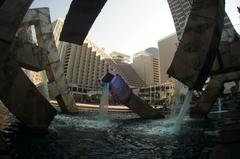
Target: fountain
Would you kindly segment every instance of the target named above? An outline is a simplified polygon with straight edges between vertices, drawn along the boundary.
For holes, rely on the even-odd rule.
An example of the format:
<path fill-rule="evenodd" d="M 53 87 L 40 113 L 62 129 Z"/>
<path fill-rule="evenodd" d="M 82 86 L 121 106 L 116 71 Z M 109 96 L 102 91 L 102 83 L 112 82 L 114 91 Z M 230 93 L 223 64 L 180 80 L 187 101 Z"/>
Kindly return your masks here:
<path fill-rule="evenodd" d="M 102 90 L 102 94 L 100 99 L 99 114 L 99 119 L 104 121 L 107 120 L 107 116 L 109 101 L 109 83 L 105 82 L 103 82 Z"/>
<path fill-rule="evenodd" d="M 174 125 L 174 133 L 177 134 L 179 132 L 183 119 L 187 112 L 190 106 L 190 102 L 192 101 L 193 91 L 194 90 L 188 90 L 188 91 L 185 98 L 184 102 L 178 115 L 176 119 L 176 121 Z"/>
<path fill-rule="evenodd" d="M 174 89 L 175 93 L 173 105 L 172 103 L 171 108 L 170 116 L 171 118 L 175 118 L 177 116 L 179 109 L 181 103 L 180 96 L 181 83 L 178 81 L 176 81 L 176 84 Z"/>
<path fill-rule="evenodd" d="M 221 112 L 222 110 L 222 103 L 221 98 L 218 98 L 217 101 L 218 108 L 218 112 Z"/>

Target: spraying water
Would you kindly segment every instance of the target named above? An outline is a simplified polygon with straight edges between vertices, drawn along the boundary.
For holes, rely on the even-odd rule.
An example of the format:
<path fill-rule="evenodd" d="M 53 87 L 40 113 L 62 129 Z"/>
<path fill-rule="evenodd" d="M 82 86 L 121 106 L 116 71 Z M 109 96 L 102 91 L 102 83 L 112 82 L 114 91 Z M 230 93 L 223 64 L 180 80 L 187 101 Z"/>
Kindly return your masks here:
<path fill-rule="evenodd" d="M 219 98 L 217 99 L 218 103 L 218 111 L 221 112 L 222 110 L 222 103 L 221 98 Z"/>
<path fill-rule="evenodd" d="M 100 99 L 100 103 L 99 114 L 99 119 L 102 120 L 107 120 L 107 114 L 109 102 L 109 95 L 108 97 L 109 93 L 109 83 L 103 83 L 102 91 L 102 95 Z"/>
<path fill-rule="evenodd" d="M 179 131 L 184 117 L 188 110 L 190 106 L 190 102 L 192 101 L 193 91 L 194 90 L 188 90 L 188 91 L 185 98 L 184 102 L 178 115 L 176 119 L 176 121 L 174 127 L 174 132 L 176 135 Z"/>
<path fill-rule="evenodd" d="M 171 109 L 170 116 L 171 118 L 175 118 L 177 115 L 179 111 L 179 108 L 181 103 L 180 99 L 180 95 L 181 83 L 178 81 L 176 81 L 176 84 L 174 90 L 175 88 L 174 92 L 175 91 L 174 101 L 172 105 L 171 104 Z"/>

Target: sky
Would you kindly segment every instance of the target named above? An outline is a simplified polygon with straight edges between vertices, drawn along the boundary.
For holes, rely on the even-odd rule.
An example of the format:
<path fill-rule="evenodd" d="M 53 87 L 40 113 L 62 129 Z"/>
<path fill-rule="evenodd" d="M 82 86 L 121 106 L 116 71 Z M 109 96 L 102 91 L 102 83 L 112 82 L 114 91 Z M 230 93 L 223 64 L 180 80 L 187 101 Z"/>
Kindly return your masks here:
<path fill-rule="evenodd" d="M 97 46 L 105 48 L 108 52 L 117 51 L 125 54 L 132 55 L 149 47 L 157 47 L 157 41 L 170 34 L 175 32 L 175 29 L 171 14 L 166 0 L 108 0 L 101 12 L 94 23 L 90 31 L 88 36 Z M 35 0 L 32 5 L 31 8 L 42 7 L 50 7 L 51 20 L 53 21 L 60 17 L 64 19 L 67 12 L 70 6 L 71 0 Z M 240 33 L 240 15 L 237 11 L 236 6 L 240 6 L 240 0 L 226 0 L 226 10 L 232 22 L 235 27 Z"/>

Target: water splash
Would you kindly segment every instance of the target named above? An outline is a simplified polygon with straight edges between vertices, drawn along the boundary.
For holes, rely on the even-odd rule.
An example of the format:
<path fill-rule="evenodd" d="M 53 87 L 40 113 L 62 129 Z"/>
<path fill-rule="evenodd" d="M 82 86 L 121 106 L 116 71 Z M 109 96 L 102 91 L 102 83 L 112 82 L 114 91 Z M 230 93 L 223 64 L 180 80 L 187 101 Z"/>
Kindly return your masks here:
<path fill-rule="evenodd" d="M 172 103 L 171 108 L 170 116 L 171 118 L 175 118 L 177 115 L 179 111 L 180 105 L 181 104 L 180 95 L 181 83 L 178 81 L 176 81 L 176 84 L 174 89 L 175 93 L 173 105 Z"/>
<path fill-rule="evenodd" d="M 225 113 L 229 111 L 227 110 L 222 110 L 222 100 L 223 99 L 219 98 L 217 100 L 217 110 L 216 111 L 212 111 L 209 113 L 214 114 L 218 114 L 219 116 L 220 117 L 222 113 Z"/>
<path fill-rule="evenodd" d="M 184 102 L 178 115 L 176 119 L 176 121 L 174 127 L 174 133 L 177 134 L 178 134 L 179 130 L 180 130 L 183 119 L 187 112 L 190 106 L 190 102 L 192 101 L 193 91 L 194 90 L 188 90 L 188 91 L 185 98 Z"/>
<path fill-rule="evenodd" d="M 97 119 L 91 118 L 93 119 L 87 119 L 83 118 L 80 116 L 71 116 L 62 114 L 58 115 L 60 114 L 56 115 L 53 121 L 49 127 L 50 130 L 57 130 L 59 128 L 70 128 L 79 129 L 88 128 L 101 129 L 105 129 L 111 127 L 112 125 L 113 124 L 108 121 L 102 121 Z"/>
<path fill-rule="evenodd" d="M 102 95 L 100 99 L 99 114 L 99 119 L 105 121 L 103 120 L 107 120 L 107 116 L 109 101 L 109 83 L 103 83 L 102 91 Z"/>
<path fill-rule="evenodd" d="M 173 133 L 173 131 L 175 120 L 174 118 L 165 118 L 167 119 L 155 120 L 150 120 L 145 123 L 142 123 L 135 126 L 136 127 L 131 126 L 135 133 L 138 133 L 148 135 L 160 135 L 158 136 L 167 135 L 172 135 Z"/>
<path fill-rule="evenodd" d="M 218 98 L 217 101 L 218 107 L 218 111 L 221 112 L 222 110 L 222 103 L 221 98 Z"/>

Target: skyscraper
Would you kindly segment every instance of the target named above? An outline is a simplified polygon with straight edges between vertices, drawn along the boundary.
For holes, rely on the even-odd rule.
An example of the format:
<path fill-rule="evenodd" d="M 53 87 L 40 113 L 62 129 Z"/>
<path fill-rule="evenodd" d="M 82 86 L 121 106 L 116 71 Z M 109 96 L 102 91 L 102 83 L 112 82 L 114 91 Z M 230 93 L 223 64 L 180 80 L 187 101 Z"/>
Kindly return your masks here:
<path fill-rule="evenodd" d="M 184 31 L 185 25 L 186 22 L 190 13 L 191 8 L 193 1 L 194 0 L 168 0 L 168 3 L 171 11 L 175 26 L 178 38 L 179 39 L 181 39 L 181 37 Z M 224 27 L 223 29 L 221 41 L 231 41 L 235 38 L 236 34 L 236 33 L 230 20 L 226 13 L 225 12 L 224 23 Z"/>
<path fill-rule="evenodd" d="M 152 47 L 148 47 L 150 48 L 145 49 L 145 52 L 153 56 L 154 58 L 159 59 L 159 52 L 158 48 Z"/>
<path fill-rule="evenodd" d="M 108 62 L 110 66 L 110 69 L 111 73 L 116 74 L 117 74 L 121 75 L 130 88 L 138 88 L 145 87 L 146 85 L 144 81 L 143 81 L 139 75 L 132 66 L 133 65 L 123 62 L 117 60 L 116 62 L 114 59 L 106 59 Z"/>
<path fill-rule="evenodd" d="M 118 58 L 120 54 L 122 58 L 119 62 L 119 59 L 112 59 L 108 54 L 105 49 L 99 47 L 88 38 L 85 39 L 83 45 L 78 45 L 70 43 L 59 41 L 59 35 L 61 31 L 63 24 L 62 20 L 58 18 L 53 24 L 55 26 L 54 31 L 54 35 L 56 43 L 58 43 L 58 50 L 60 58 L 64 68 L 64 73 L 67 78 L 73 92 L 77 92 L 86 93 L 90 91 L 95 91 L 100 89 L 100 79 L 106 74 L 108 70 L 115 74 L 120 74 L 130 87 L 134 88 L 137 87 L 141 87 L 145 86 L 145 84 L 133 69 L 130 64 L 123 62 L 129 62 L 130 56 L 115 52 L 112 56 Z"/>
<path fill-rule="evenodd" d="M 104 49 L 98 47 L 88 38 L 86 38 L 82 46 L 66 42 L 59 41 L 60 34 L 64 23 L 62 19 L 58 18 L 57 20 L 53 22 L 53 28 L 54 26 L 53 32 L 58 51 L 59 52 L 60 60 L 63 65 L 64 73 L 67 78 L 72 90 L 80 92 L 85 92 L 99 89 L 100 85 L 99 79 L 106 73 L 109 66 L 106 60 L 104 59 L 109 57 Z"/>
<path fill-rule="evenodd" d="M 160 72 L 161 84 L 172 81 L 172 79 L 168 77 L 167 71 L 173 59 L 175 53 L 177 49 L 178 43 L 177 35 L 174 33 L 173 33 L 159 40 L 158 41 L 159 54 Z"/>
<path fill-rule="evenodd" d="M 159 85 L 160 83 L 160 75 L 159 62 L 157 58 L 156 58 L 151 54 L 145 51 L 143 51 L 136 53 L 133 57 L 133 61 L 132 66 L 137 73 L 146 84 L 148 86 L 155 85 Z"/>
<path fill-rule="evenodd" d="M 69 83 L 71 83 L 71 85 L 76 85 L 80 88 L 83 88 L 90 91 L 91 90 L 96 90 L 100 86 L 99 79 L 106 73 L 109 66 L 106 60 L 104 60 L 104 50 L 99 48 L 95 45 L 87 38 L 86 38 L 83 45 L 82 46 L 74 44 L 68 43 L 63 42 L 61 45 L 60 59 L 64 66 L 64 72 L 67 78 Z"/>
<path fill-rule="evenodd" d="M 60 44 L 59 37 L 60 39 L 60 34 L 62 30 L 64 22 L 63 19 L 59 18 L 52 23 L 53 27 L 53 33 L 56 45 L 57 49 L 59 46 L 59 42 Z"/>
<path fill-rule="evenodd" d="M 130 56 L 119 52 L 113 51 L 114 52 L 110 53 L 111 58 L 115 60 L 116 61 L 127 63 L 130 63 Z"/>

